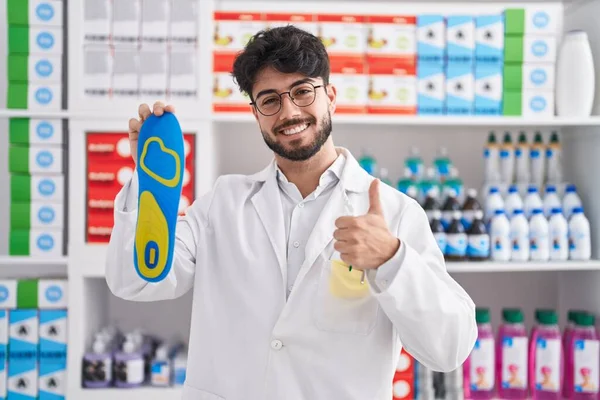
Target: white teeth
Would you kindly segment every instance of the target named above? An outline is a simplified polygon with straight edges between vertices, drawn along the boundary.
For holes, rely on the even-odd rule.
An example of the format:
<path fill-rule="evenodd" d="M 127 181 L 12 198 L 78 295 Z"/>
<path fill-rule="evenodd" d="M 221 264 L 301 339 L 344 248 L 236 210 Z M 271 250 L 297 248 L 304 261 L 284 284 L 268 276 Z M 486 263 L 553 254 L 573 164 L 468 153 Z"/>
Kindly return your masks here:
<path fill-rule="evenodd" d="M 308 124 L 303 124 L 290 129 L 283 130 L 282 133 L 286 135 L 291 135 L 299 133 L 303 131 L 308 128 Z"/>

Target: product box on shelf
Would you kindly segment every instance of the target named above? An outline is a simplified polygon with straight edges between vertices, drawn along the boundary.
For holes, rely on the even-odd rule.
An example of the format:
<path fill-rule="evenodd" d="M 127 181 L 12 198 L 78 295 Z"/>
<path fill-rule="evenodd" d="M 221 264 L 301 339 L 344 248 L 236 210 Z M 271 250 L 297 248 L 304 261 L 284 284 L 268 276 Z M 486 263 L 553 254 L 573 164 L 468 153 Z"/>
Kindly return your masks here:
<path fill-rule="evenodd" d="M 555 35 L 558 31 L 558 25 L 559 15 L 557 10 L 541 6 L 529 5 L 525 8 L 512 8 L 506 9 L 504 13 L 506 26 L 505 31 L 507 35 L 521 36 L 526 35 Z"/>
<path fill-rule="evenodd" d="M 477 63 L 493 64 L 500 65 L 503 63 L 505 42 L 504 25 L 504 19 L 502 15 L 484 15 L 475 17 L 475 38 L 476 42 L 475 49 L 475 58 Z"/>
<path fill-rule="evenodd" d="M 368 99 L 367 92 L 368 81 L 369 79 L 365 66 L 365 62 L 363 59 L 352 57 L 345 58 L 341 57 L 337 57 L 331 60 L 330 71 L 331 69 L 330 82 L 335 85 L 337 90 L 336 105 L 336 113 L 365 113 Z M 325 91 L 321 87 L 319 91 Z"/>
<path fill-rule="evenodd" d="M 213 83 L 212 87 L 213 111 L 218 112 L 246 112 L 250 111 L 250 98 L 246 93 L 242 93 L 236 84 L 231 78 L 231 71 L 235 55 L 224 55 L 215 53 L 213 57 Z"/>
<path fill-rule="evenodd" d="M 366 17 L 367 29 L 367 47 L 366 52 L 368 57 L 374 59 L 378 56 L 390 57 L 394 57 L 398 58 L 407 65 L 414 65 L 416 62 L 417 46 L 416 29 L 416 17 L 409 15 L 371 15 Z M 375 60 L 368 62 L 371 64 Z"/>
<path fill-rule="evenodd" d="M 0 280 L 0 293 L 2 293 L 2 297 L 0 297 L 0 309 L 14 310 L 15 309 L 29 309 L 52 310 L 63 309 L 67 308 L 68 299 L 67 288 L 67 280 L 59 278 L 56 279 L 44 278 L 38 279 L 10 279 Z"/>
<path fill-rule="evenodd" d="M 34 55 L 51 54 L 57 54 L 59 55 L 63 53 L 63 33 L 62 28 L 52 27 L 43 28 L 39 27 L 15 26 L 8 26 L 8 54 L 30 54 Z"/>
<path fill-rule="evenodd" d="M 39 349 L 39 399 L 58 400 L 62 400 L 66 394 L 66 384 L 67 346 L 67 311 L 64 309 L 60 310 L 39 310 L 39 334 L 40 338 Z"/>
<path fill-rule="evenodd" d="M 13 54 L 8 56 L 7 63 L 7 74 L 9 83 L 19 83 L 28 82 L 34 84 L 61 83 L 62 79 L 62 59 L 60 55 L 39 55 Z"/>
<path fill-rule="evenodd" d="M 214 24 L 213 41 L 214 51 L 220 53 L 227 53 L 234 54 L 243 49 L 253 35 L 267 26 L 261 13 L 253 12 L 246 13 L 242 12 L 216 11 L 213 16 Z"/>
<path fill-rule="evenodd" d="M 401 59 L 393 58 L 378 58 L 377 62 L 369 66 L 369 78 L 367 90 L 368 102 L 368 113 L 379 114 L 415 115 L 417 110 L 417 84 L 416 69 L 414 65 L 406 65 Z"/>
<path fill-rule="evenodd" d="M 550 90 L 543 91 L 543 90 L 528 89 L 521 92 L 515 91 L 509 91 L 504 93 L 503 106 L 503 116 L 550 117 L 554 116 L 555 100 L 554 92 Z"/>
<path fill-rule="evenodd" d="M 10 230 L 45 229 L 59 229 L 64 227 L 64 217 L 63 204 L 59 203 L 45 203 L 37 202 L 25 203 L 12 202 L 10 206 Z"/>
<path fill-rule="evenodd" d="M 112 84 L 110 85 L 111 93 L 115 98 L 129 98 L 131 99 L 138 98 L 140 94 L 140 79 L 142 66 L 140 60 L 140 52 L 136 45 L 127 43 L 123 44 L 119 43 L 113 47 L 111 58 L 112 68 Z M 106 65 L 99 68 L 104 73 Z M 164 66 L 159 65 L 156 69 L 164 69 Z M 152 68 L 152 66 L 147 66 L 147 68 Z M 162 89 L 166 89 L 166 84 Z M 101 72 L 100 76 L 105 75 Z"/>
<path fill-rule="evenodd" d="M 0 309 L 0 399 L 7 399 L 7 391 L 8 356 L 9 327 L 8 315 L 8 311 L 4 309 Z"/>
<path fill-rule="evenodd" d="M 175 3 L 171 2 L 170 14 L 169 41 L 172 43 L 197 43 L 199 32 L 198 17 L 201 1 L 199 0 L 179 0 Z M 172 6 L 176 3 L 176 7 Z"/>
<path fill-rule="evenodd" d="M 12 109 L 47 110 L 59 111 L 62 106 L 62 86 L 58 84 L 11 83 L 8 87 L 7 94 L 7 108 Z"/>
<path fill-rule="evenodd" d="M 367 35 L 366 18 L 360 15 L 340 14 L 317 14 L 318 30 L 318 35 L 325 47 L 330 57 L 354 55 L 361 56 L 365 54 L 367 49 Z"/>
<path fill-rule="evenodd" d="M 83 13 L 83 25 L 82 23 L 83 39 L 89 43 L 107 43 L 111 34 L 111 24 L 112 4 L 112 0 L 97 0 L 93 1 L 86 1 L 83 5 L 85 9 Z"/>
<path fill-rule="evenodd" d="M 281 26 L 293 25 L 316 36 L 318 35 L 318 25 L 315 14 L 305 13 L 272 13 L 268 12 L 264 14 L 265 27 L 269 29 Z"/>
<path fill-rule="evenodd" d="M 59 147 L 41 146 L 37 146 L 9 145 L 9 173 L 37 174 L 62 174 L 63 170 L 63 149 Z"/>
<path fill-rule="evenodd" d="M 7 23 L 10 25 L 19 25 L 45 27 L 63 27 L 63 1 L 33 0 L 24 1 L 22 0 L 7 0 L 6 4 L 7 10 Z"/>
<path fill-rule="evenodd" d="M 32 309 L 18 309 L 9 311 L 9 333 L 8 356 L 8 398 L 29 399 L 34 400 L 38 398 L 38 386 L 39 370 L 38 366 L 39 348 L 39 319 L 38 310 Z"/>
<path fill-rule="evenodd" d="M 92 97 L 100 97 L 107 96 L 112 89 L 112 79 L 114 67 L 114 59 L 111 46 L 105 44 L 89 44 L 84 46 L 82 50 L 83 56 L 82 86 L 84 95 Z"/>
<path fill-rule="evenodd" d="M 12 174 L 10 177 L 10 194 L 11 202 L 24 202 L 39 201 L 62 204 L 64 196 L 64 177 L 58 175 L 54 176 L 40 175 Z"/>
<path fill-rule="evenodd" d="M 455 15 L 446 17 L 447 31 L 446 29 L 447 52 L 447 63 L 462 63 L 473 64 L 475 60 L 475 21 L 473 16 L 463 15 L 464 16 Z"/>
<path fill-rule="evenodd" d="M 502 115 L 503 93 L 503 68 L 501 64 L 491 64 L 477 63 L 475 67 L 475 115 Z"/>
<path fill-rule="evenodd" d="M 169 58 L 168 95 L 171 98 L 183 99 L 184 98 L 194 98 L 198 96 L 198 82 L 197 49 L 191 45 L 173 45 L 170 47 Z"/>
<path fill-rule="evenodd" d="M 472 115 L 474 112 L 475 90 L 475 81 L 473 64 L 467 63 L 448 63 L 446 71 L 446 115 Z"/>
<path fill-rule="evenodd" d="M 415 363 L 413 357 L 408 354 L 404 349 L 402 349 L 396 370 L 394 374 L 392 385 L 393 389 L 393 400 L 409 400 L 414 399 L 416 394 L 415 387 Z"/>
<path fill-rule="evenodd" d="M 506 36 L 505 40 L 504 59 L 507 64 L 516 63 L 533 63 L 552 64 L 556 62 L 557 54 L 557 47 L 556 38 L 548 36 L 528 35 L 530 36 Z"/>
<path fill-rule="evenodd" d="M 418 15 L 416 20 L 417 26 L 417 63 L 443 64 L 445 60 L 446 48 L 446 27 L 444 15 Z"/>
<path fill-rule="evenodd" d="M 445 70 L 443 64 L 424 62 L 417 65 L 417 85 L 418 91 L 417 110 L 417 114 L 422 115 L 441 115 L 445 114 L 446 86 L 446 79 Z"/>
<path fill-rule="evenodd" d="M 540 90 L 553 90 L 555 81 L 555 66 L 552 64 L 505 64 L 504 69 L 504 91 L 520 91 L 529 89 Z"/>
<path fill-rule="evenodd" d="M 163 44 L 154 44 L 150 45 L 144 45 L 139 52 L 139 81 L 140 95 L 144 98 L 164 98 L 168 87 L 169 70 L 169 56 L 167 46 Z"/>
<path fill-rule="evenodd" d="M 29 230 L 15 230 L 10 232 L 9 239 L 9 254 L 15 256 L 24 256 L 59 257 L 63 255 L 63 229 L 37 229 L 33 228 Z"/>
<path fill-rule="evenodd" d="M 141 30 L 141 14 L 142 2 L 139 0 L 132 0 L 134 1 L 120 2 L 122 1 L 113 2 L 112 11 L 112 40 L 116 43 L 132 43 L 137 41 Z"/>
<path fill-rule="evenodd" d="M 143 42 L 152 43 L 158 42 L 162 43 L 168 41 L 169 29 L 169 6 L 171 2 L 168 0 L 153 0 L 150 2 L 146 0 L 142 2 L 141 17 L 141 33 L 140 37 Z"/>
<path fill-rule="evenodd" d="M 11 118 L 9 121 L 9 144 L 30 145 L 63 145 L 63 124 L 62 120 L 56 119 L 18 118 Z"/>

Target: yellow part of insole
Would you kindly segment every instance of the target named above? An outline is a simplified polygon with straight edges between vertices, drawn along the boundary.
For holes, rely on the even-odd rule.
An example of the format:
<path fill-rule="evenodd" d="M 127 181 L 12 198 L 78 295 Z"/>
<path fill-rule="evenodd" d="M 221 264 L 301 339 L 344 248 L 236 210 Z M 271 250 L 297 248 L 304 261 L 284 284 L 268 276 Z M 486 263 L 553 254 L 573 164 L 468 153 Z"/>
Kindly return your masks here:
<path fill-rule="evenodd" d="M 333 296 L 343 298 L 361 298 L 368 295 L 369 291 L 369 285 L 366 276 L 363 281 L 363 271 L 355 269 L 349 272 L 349 265 L 340 260 L 331 260 L 331 274 L 329 284 L 330 291 Z"/>
<path fill-rule="evenodd" d="M 143 150 L 140 156 L 140 167 L 151 177 L 162 184 L 168 187 L 174 187 L 178 185 L 180 180 L 181 162 L 179 155 L 174 150 L 167 148 L 161 138 L 157 137 L 150 137 L 144 144 Z M 157 142 L 159 144 L 161 151 L 172 156 L 175 162 L 175 172 L 173 177 L 168 179 L 163 177 L 156 173 L 146 166 L 145 161 L 149 145 L 153 142 Z"/>
<path fill-rule="evenodd" d="M 160 207 L 153 194 L 148 191 L 143 191 L 140 196 L 138 222 L 135 239 L 135 243 L 137 254 L 138 267 L 139 271 L 144 277 L 152 279 L 158 277 L 166 267 L 169 247 L 169 233 L 167 221 Z"/>

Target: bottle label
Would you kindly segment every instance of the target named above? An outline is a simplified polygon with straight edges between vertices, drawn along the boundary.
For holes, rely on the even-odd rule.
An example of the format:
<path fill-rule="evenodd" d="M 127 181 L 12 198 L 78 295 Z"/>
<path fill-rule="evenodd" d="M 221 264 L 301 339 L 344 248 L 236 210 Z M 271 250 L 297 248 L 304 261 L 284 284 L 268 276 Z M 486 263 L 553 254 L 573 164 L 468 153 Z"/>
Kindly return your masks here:
<path fill-rule="evenodd" d="M 489 257 L 490 251 L 490 240 L 489 235 L 485 234 L 478 234 L 474 235 L 468 235 L 467 255 L 470 257 L 485 258 Z"/>
<path fill-rule="evenodd" d="M 504 235 L 500 233 L 495 233 L 491 238 L 490 251 L 494 259 L 503 260 L 510 260 L 510 240 L 509 235 Z"/>
<path fill-rule="evenodd" d="M 441 222 L 445 230 L 447 230 L 452 222 L 453 216 L 454 211 L 442 211 L 442 213 Z"/>
<path fill-rule="evenodd" d="M 518 261 L 525 261 L 529 259 L 529 239 L 526 231 L 521 230 L 519 231 L 512 231 L 511 234 L 512 253 L 511 258 Z"/>
<path fill-rule="evenodd" d="M 550 248 L 550 255 L 551 259 L 564 260 L 568 259 L 568 253 L 569 249 L 568 242 L 568 232 L 557 230 L 551 231 Z"/>
<path fill-rule="evenodd" d="M 552 339 L 538 338 L 536 342 L 535 363 L 535 386 L 537 390 L 551 392 L 558 392 L 560 387 L 560 371 L 561 341 L 558 339 Z"/>
<path fill-rule="evenodd" d="M 446 234 L 442 232 L 437 232 L 439 233 L 434 233 L 434 236 L 439 247 L 442 252 L 442 253 L 446 254 L 447 239 Z"/>
<path fill-rule="evenodd" d="M 461 220 L 466 230 L 469 229 L 472 224 L 473 220 L 474 220 L 475 210 L 464 210 L 462 215 L 462 219 Z"/>
<path fill-rule="evenodd" d="M 471 390 L 476 391 L 487 391 L 492 390 L 494 382 L 495 361 L 494 342 L 492 338 L 486 338 L 484 339 L 478 339 L 476 342 L 470 358 L 470 374 Z"/>
<path fill-rule="evenodd" d="M 83 364 L 83 380 L 87 383 L 103 383 L 112 382 L 112 371 L 113 373 L 112 359 L 108 357 L 102 360 L 98 360 L 84 359 Z"/>
<path fill-rule="evenodd" d="M 145 374 L 145 367 L 143 359 L 132 359 L 134 360 L 118 361 L 115 364 L 115 379 L 123 383 L 134 384 L 140 384 L 144 382 Z"/>
<path fill-rule="evenodd" d="M 466 255 L 467 243 L 467 237 L 465 233 L 448 233 L 447 236 L 446 250 L 445 254 L 451 256 L 457 256 L 461 257 Z"/>
<path fill-rule="evenodd" d="M 506 389 L 525 389 L 527 386 L 527 355 L 528 339 L 525 337 L 504 337 L 502 344 L 502 387 Z"/>
<path fill-rule="evenodd" d="M 576 393 L 598 393 L 599 371 L 599 354 L 600 346 L 598 340 L 575 340 L 574 343 L 574 388 L 573 388 Z"/>

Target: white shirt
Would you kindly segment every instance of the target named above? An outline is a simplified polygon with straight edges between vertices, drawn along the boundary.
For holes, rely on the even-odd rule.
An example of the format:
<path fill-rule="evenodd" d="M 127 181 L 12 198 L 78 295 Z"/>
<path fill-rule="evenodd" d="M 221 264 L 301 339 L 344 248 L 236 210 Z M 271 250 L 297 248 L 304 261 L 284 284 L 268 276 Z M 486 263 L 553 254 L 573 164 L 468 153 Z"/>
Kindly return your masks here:
<path fill-rule="evenodd" d="M 294 183 L 289 182 L 281 170 L 277 167 L 278 186 L 279 186 L 284 217 L 286 237 L 287 263 L 288 272 L 287 277 L 287 297 L 289 297 L 298 274 L 305 258 L 305 247 L 309 237 L 322 211 L 329 199 L 333 190 L 338 183 L 345 165 L 345 156 L 341 153 L 331 166 L 321 176 L 317 188 L 304 199 Z"/>

